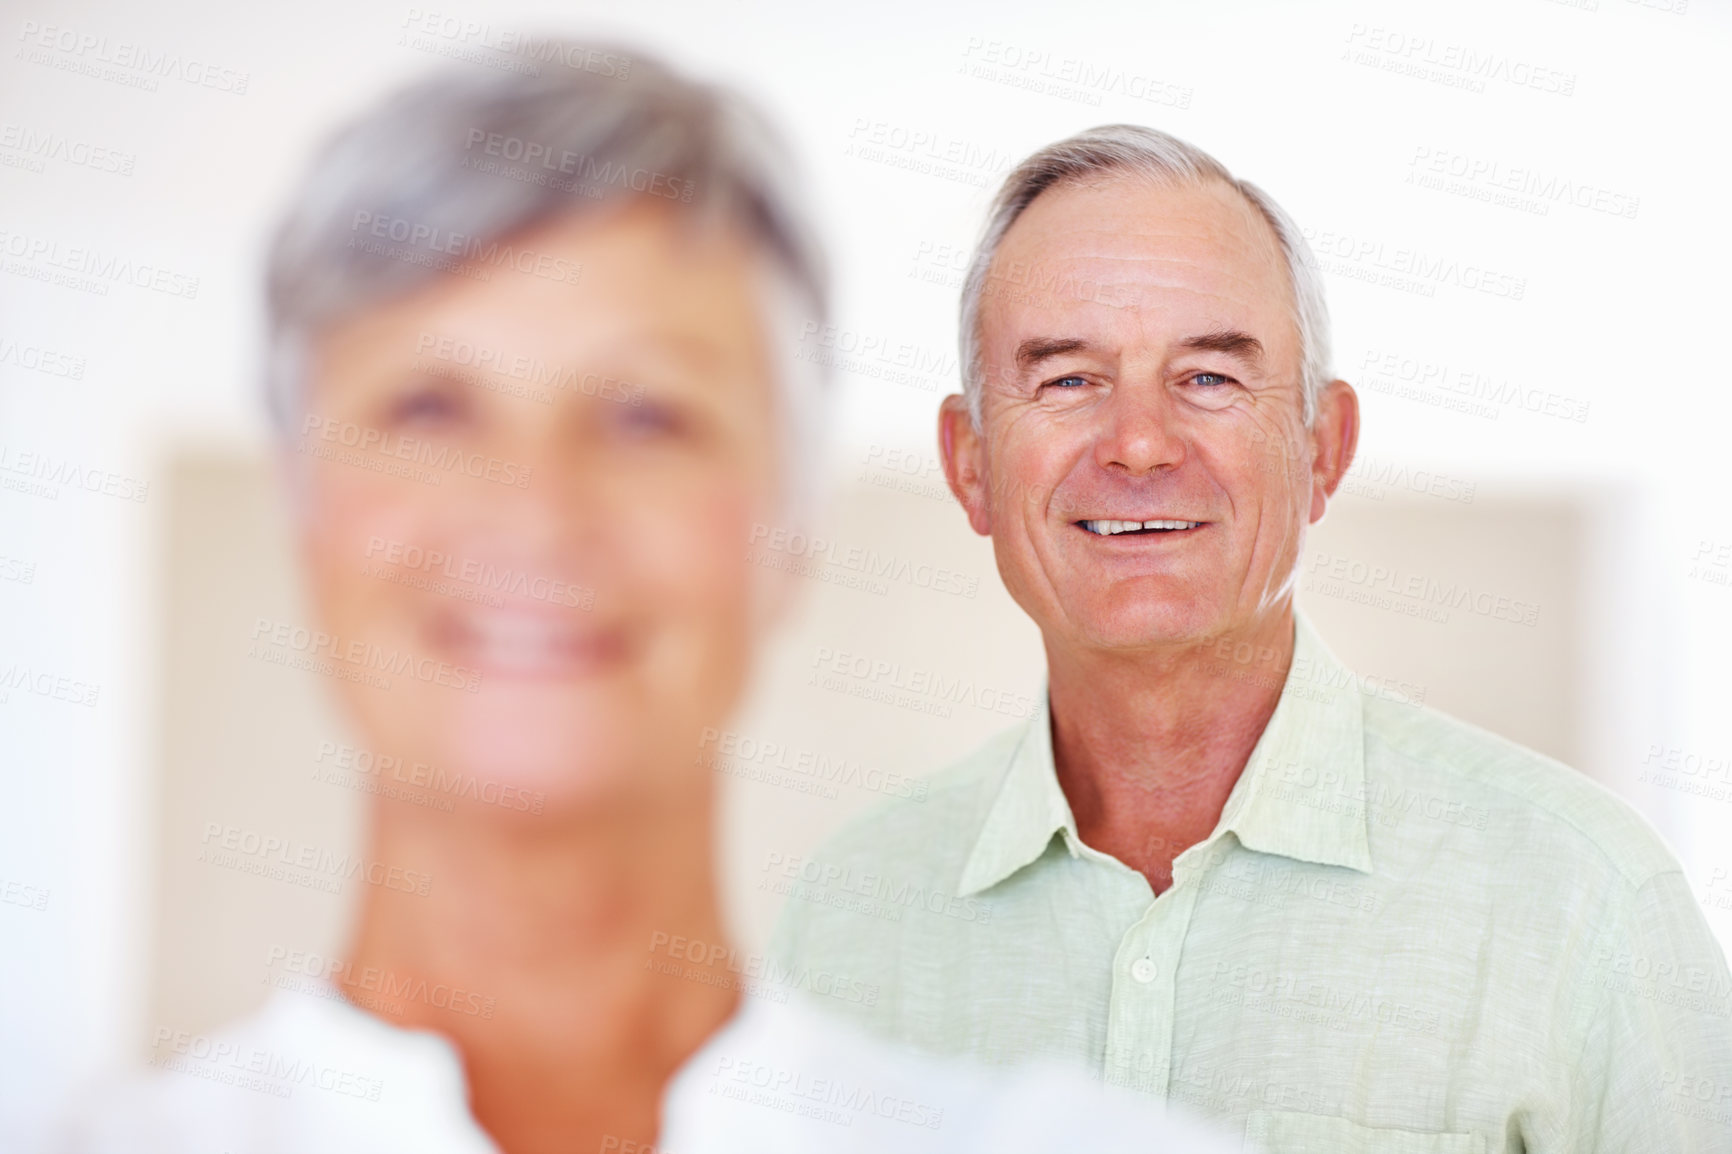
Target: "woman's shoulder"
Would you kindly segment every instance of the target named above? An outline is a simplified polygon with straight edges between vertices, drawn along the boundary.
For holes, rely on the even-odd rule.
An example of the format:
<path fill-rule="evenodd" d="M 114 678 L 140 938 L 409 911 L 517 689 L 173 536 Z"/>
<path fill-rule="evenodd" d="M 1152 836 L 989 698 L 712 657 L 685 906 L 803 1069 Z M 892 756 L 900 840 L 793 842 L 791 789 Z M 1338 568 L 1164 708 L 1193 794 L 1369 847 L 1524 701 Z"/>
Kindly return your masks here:
<path fill-rule="evenodd" d="M 159 1026 L 151 1032 L 152 1052 L 144 1068 L 106 1078 L 83 1095 L 60 1148 L 68 1154 L 261 1154 L 265 1151 L 414 1151 L 435 1154 L 481 1154 L 495 1149 L 469 1116 L 461 1066 L 450 1044 L 434 1033 L 400 1029 L 350 1005 L 333 987 L 321 983 L 291 992 L 277 990 L 258 1011 L 208 1034 Z"/>

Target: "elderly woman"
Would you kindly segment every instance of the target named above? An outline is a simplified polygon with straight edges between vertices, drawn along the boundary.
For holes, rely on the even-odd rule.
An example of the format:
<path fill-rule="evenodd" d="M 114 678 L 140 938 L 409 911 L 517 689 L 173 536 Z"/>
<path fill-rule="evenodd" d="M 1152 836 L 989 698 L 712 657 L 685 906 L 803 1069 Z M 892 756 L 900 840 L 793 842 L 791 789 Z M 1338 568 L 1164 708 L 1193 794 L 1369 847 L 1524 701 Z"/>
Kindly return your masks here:
<path fill-rule="evenodd" d="M 175 1151 L 673 1151 L 1205 1149 L 1179 1125 L 1041 1074 L 1010 1086 L 859 1040 L 798 1004 L 741 994 L 781 994 L 811 977 L 761 972 L 726 949 L 713 866 L 716 778 L 699 755 L 705 731 L 726 724 L 787 578 L 746 560 L 751 525 L 799 523 L 811 485 L 819 370 L 794 358 L 801 323 L 824 312 L 818 258 L 784 191 L 782 158 L 754 116 L 638 55 L 573 52 L 538 76 L 446 74 L 396 95 L 339 134 L 316 160 L 273 246 L 269 274 L 270 391 L 311 599 L 335 667 L 398 669 L 399 677 L 337 679 L 346 712 L 368 748 L 477 782 L 448 812 L 376 797 L 366 856 L 436 886 L 369 886 L 345 956 L 320 997 L 280 991 L 260 1013 L 92 1110 L 79 1148 Z"/>

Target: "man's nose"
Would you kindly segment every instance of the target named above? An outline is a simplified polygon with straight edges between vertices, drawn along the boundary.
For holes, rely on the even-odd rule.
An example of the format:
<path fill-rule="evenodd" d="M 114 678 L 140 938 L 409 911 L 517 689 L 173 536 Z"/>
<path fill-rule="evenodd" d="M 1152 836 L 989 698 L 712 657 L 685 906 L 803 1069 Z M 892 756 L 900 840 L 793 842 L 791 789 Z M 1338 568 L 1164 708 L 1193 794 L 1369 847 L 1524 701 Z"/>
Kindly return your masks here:
<path fill-rule="evenodd" d="M 1158 382 L 1121 383 L 1114 391 L 1101 412 L 1105 423 L 1096 444 L 1097 463 L 1103 468 L 1141 475 L 1158 469 L 1177 467 L 1186 456 L 1186 444 L 1178 427 L 1175 405 L 1166 388 Z"/>

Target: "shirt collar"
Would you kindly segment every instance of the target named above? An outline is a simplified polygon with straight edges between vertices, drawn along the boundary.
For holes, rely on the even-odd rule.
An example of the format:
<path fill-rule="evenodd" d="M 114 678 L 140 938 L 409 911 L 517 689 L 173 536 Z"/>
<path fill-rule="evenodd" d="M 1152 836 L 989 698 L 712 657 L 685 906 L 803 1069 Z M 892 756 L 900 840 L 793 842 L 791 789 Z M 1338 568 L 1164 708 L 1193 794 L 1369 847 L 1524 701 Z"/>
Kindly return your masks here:
<path fill-rule="evenodd" d="M 970 896 L 994 885 L 1041 857 L 1056 832 L 1066 831 L 1065 843 L 1074 858 L 1078 841 L 1074 816 L 1058 782 L 1051 742 L 1050 704 L 1044 683 L 1037 706 L 1012 754 L 1010 765 L 965 865 L 959 884 L 960 896 Z"/>
<path fill-rule="evenodd" d="M 1371 873 L 1366 802 L 1362 711 L 1357 678 L 1325 646 L 1306 616 L 1295 608 L 1295 652 L 1276 707 L 1229 796 L 1215 829 L 1205 841 L 1184 851 L 1175 864 L 1175 877 L 1183 876 L 1187 864 L 1231 831 L 1247 849 Z M 960 896 L 971 896 L 997 884 L 1041 857 L 1055 834 L 1061 833 L 1073 858 L 1080 847 L 1074 816 L 1057 780 L 1051 742 L 1050 702 L 1043 686 L 1036 713 L 1030 718 L 963 870 L 959 885 Z M 1245 676 L 1255 676 L 1255 665 L 1246 665 Z"/>

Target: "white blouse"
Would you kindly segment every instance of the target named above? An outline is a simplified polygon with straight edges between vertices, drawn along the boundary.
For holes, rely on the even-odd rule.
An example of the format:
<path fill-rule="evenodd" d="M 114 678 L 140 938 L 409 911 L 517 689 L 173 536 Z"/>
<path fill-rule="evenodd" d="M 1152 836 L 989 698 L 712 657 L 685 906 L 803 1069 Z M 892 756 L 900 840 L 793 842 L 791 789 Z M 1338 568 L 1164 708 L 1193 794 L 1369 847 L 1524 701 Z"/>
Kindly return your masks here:
<path fill-rule="evenodd" d="M 1165 1113 L 1147 1099 L 1102 1090 L 1072 1073 L 1045 1066 L 995 1072 L 892 1047 L 800 1003 L 779 1004 L 748 996 L 739 1012 L 679 1069 L 663 1097 L 661 1135 L 653 1148 L 634 1138 L 605 1138 L 598 1154 L 860 1154 L 868 1152 L 1035 1154 L 1067 1149 L 1218 1154 L 1236 1148 L 1187 1118 Z M 81 1154 L 497 1154 L 497 1148 L 468 1111 L 465 1076 L 455 1046 L 436 1032 L 397 1028 L 351 1005 L 329 984 L 312 992 L 277 991 L 259 1013 L 213 1035 L 171 1037 L 155 1069 L 88 1094 L 68 1128 L 66 1149 Z"/>

